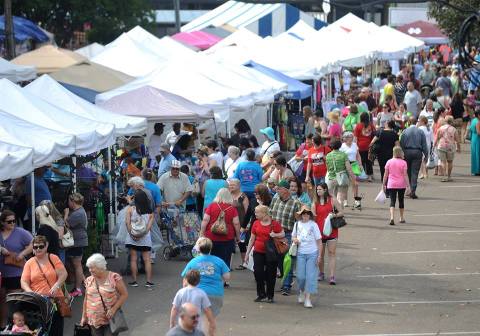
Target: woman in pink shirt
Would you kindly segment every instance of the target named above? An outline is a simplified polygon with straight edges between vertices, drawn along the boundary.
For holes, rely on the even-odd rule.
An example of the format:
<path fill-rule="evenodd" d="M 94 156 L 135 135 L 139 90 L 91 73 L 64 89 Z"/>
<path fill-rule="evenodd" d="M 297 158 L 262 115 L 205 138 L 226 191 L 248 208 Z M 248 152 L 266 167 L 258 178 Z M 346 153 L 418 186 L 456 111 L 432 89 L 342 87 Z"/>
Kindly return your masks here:
<path fill-rule="evenodd" d="M 389 193 L 390 199 L 390 225 L 395 225 L 394 218 L 394 213 L 397 196 L 398 195 L 400 215 L 400 223 L 405 223 L 404 214 L 404 197 L 406 189 L 410 189 L 407 171 L 407 164 L 404 159 L 404 154 L 402 148 L 398 146 L 393 148 L 393 158 L 387 161 L 385 168 L 385 172 L 383 180 L 384 191 Z"/>

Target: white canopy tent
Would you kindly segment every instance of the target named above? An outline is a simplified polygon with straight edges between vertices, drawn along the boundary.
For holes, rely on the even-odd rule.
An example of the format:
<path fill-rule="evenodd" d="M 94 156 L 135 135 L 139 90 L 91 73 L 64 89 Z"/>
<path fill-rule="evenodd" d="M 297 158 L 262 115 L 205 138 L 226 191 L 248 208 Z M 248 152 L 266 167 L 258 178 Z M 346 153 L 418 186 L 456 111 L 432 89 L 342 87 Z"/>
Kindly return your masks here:
<path fill-rule="evenodd" d="M 107 45 L 106 46 L 104 51 L 91 59 L 94 62 L 135 77 L 145 76 L 151 72 L 161 64 L 165 62 L 167 59 L 153 53 L 149 50 L 135 42 L 127 33 L 124 33 L 115 40 Z"/>
<path fill-rule="evenodd" d="M 142 116 L 152 122 L 199 122 L 204 120 L 213 119 L 214 115 L 212 110 L 194 103 L 182 97 L 150 86 L 146 86 L 118 95 L 98 105 L 119 115 Z"/>
<path fill-rule="evenodd" d="M 279 35 L 286 34 L 288 34 L 293 36 L 299 39 L 303 40 L 316 33 L 316 31 L 313 27 L 302 20 L 299 20 L 298 22 L 285 32 Z"/>
<path fill-rule="evenodd" d="M 35 168 L 47 165 L 54 161 L 58 160 L 71 155 L 75 153 L 75 137 L 72 135 L 56 131 L 49 128 L 42 127 L 36 124 L 12 115 L 0 109 L 0 117 L 3 122 L 0 128 L 0 140 L 28 147 L 33 149 L 34 156 L 30 163 L 30 172 Z"/>
<path fill-rule="evenodd" d="M 17 178 L 24 176 L 28 174 L 32 171 L 33 153 L 33 148 L 27 147 L 13 143 L 6 142 L 0 138 L 0 181 Z"/>
<path fill-rule="evenodd" d="M 33 66 L 27 66 L 17 65 L 10 62 L 0 57 L 0 78 L 5 78 L 15 83 L 25 81 L 29 81 L 35 79 L 37 75 L 36 68 Z"/>
<path fill-rule="evenodd" d="M 81 55 L 90 60 L 91 59 L 100 53 L 105 49 L 105 46 L 96 42 L 75 50 L 75 52 Z"/>
<path fill-rule="evenodd" d="M 425 42 L 403 33 L 386 25 L 380 27 L 374 34 L 374 41 L 383 41 L 378 46 L 379 48 L 377 58 L 384 60 L 401 59 L 412 53 L 419 51 L 425 46 Z"/>
<path fill-rule="evenodd" d="M 65 88 L 48 75 L 44 75 L 23 88 L 33 94 L 60 108 L 68 111 L 78 116 L 104 123 L 113 123 L 115 126 L 115 137 L 130 135 L 140 135 L 145 134 L 147 127 L 147 122 L 145 118 L 119 115 L 106 110 L 88 102 L 74 94 Z"/>
<path fill-rule="evenodd" d="M 252 72 L 242 67 L 224 67 L 200 56 L 195 61 L 186 63 L 181 60 L 174 60 L 161 66 L 148 76 L 142 77 L 117 89 L 96 96 L 96 102 L 103 102 L 123 93 L 146 86 L 151 86 L 181 96 L 198 104 L 211 108 L 215 111 L 215 116 L 218 121 L 225 122 L 229 117 L 231 109 L 245 109 L 251 107 L 257 103 L 269 103 L 273 101 L 274 95 L 285 90 L 287 85 L 276 81 L 258 72 Z M 256 78 L 252 81 L 252 75 Z"/>
<path fill-rule="evenodd" d="M 11 115 L 42 127 L 63 133 L 75 136 L 75 153 L 79 155 L 87 155 L 112 145 L 115 143 L 115 129 L 113 124 L 102 123 L 81 117 L 59 108 L 34 95 L 5 79 L 0 80 L 0 90 L 6 98 L 0 100 L 0 109 Z"/>

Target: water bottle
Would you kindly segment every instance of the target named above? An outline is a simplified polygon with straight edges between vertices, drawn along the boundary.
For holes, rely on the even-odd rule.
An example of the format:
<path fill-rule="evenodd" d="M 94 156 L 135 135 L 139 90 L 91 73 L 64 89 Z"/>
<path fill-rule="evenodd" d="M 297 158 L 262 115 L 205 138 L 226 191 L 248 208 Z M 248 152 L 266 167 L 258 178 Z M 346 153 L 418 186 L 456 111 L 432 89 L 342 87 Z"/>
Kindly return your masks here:
<path fill-rule="evenodd" d="M 240 235 L 240 241 L 241 243 L 245 243 L 246 238 L 247 234 L 247 232 L 245 231 L 243 232 L 241 232 Z"/>

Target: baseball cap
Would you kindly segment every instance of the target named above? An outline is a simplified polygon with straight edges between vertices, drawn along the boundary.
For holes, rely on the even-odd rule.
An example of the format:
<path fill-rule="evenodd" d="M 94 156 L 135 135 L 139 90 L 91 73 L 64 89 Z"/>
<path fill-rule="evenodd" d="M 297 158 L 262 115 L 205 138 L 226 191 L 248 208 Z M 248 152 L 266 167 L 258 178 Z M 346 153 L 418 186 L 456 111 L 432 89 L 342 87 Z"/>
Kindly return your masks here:
<path fill-rule="evenodd" d="M 288 189 L 290 188 L 290 183 L 286 180 L 283 179 L 281 180 L 277 183 L 277 187 L 280 187 Z"/>
<path fill-rule="evenodd" d="M 177 160 L 172 160 L 171 164 L 171 168 L 179 168 L 177 169 L 181 168 L 181 162 Z"/>

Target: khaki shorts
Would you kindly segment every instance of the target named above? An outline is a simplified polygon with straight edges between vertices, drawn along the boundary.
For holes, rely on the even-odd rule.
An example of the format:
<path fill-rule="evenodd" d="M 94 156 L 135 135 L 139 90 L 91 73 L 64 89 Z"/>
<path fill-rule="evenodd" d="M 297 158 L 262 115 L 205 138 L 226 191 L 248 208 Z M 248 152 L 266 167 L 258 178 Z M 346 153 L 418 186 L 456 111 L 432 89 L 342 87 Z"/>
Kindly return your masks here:
<path fill-rule="evenodd" d="M 438 156 L 440 161 L 453 161 L 455 153 L 453 150 L 443 149 L 438 148 Z"/>
<path fill-rule="evenodd" d="M 336 196 L 338 192 L 347 193 L 348 191 L 348 186 L 344 186 L 342 187 L 338 186 L 337 180 L 335 179 L 331 180 L 327 178 L 326 181 L 327 187 L 328 185 L 329 192 L 331 196 L 336 197 Z"/>
<path fill-rule="evenodd" d="M 463 118 L 456 118 L 455 120 L 454 118 L 453 125 L 457 130 L 459 132 L 461 131 L 463 124 Z"/>

